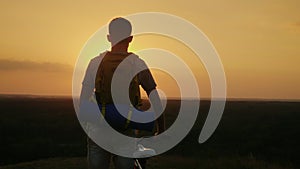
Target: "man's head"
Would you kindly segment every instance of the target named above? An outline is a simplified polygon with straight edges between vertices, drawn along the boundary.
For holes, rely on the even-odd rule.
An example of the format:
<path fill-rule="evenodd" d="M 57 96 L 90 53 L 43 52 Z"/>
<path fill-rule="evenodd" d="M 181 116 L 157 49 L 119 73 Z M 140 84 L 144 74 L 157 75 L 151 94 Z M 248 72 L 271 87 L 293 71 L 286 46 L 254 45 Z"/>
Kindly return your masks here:
<path fill-rule="evenodd" d="M 109 35 L 107 35 L 108 41 L 110 41 L 111 42 L 113 46 L 119 43 L 127 43 L 127 44 L 131 42 L 132 38 L 131 34 L 132 30 L 132 28 L 131 23 L 127 20 L 121 17 L 120 17 L 113 19 L 109 24 Z"/>

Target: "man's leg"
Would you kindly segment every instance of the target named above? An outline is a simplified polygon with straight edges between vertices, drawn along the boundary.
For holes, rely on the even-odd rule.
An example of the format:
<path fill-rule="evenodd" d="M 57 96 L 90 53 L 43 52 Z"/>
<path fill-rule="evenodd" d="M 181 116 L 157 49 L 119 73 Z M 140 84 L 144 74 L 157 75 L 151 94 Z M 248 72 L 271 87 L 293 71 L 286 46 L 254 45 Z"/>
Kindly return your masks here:
<path fill-rule="evenodd" d="M 117 168 L 115 169 L 134 169 L 134 159 L 130 158 L 127 158 L 119 156 L 114 156 L 113 158 L 115 167 Z"/>
<path fill-rule="evenodd" d="M 143 169 L 146 169 L 146 165 L 147 161 L 148 158 L 139 158 L 138 160 L 140 164 Z"/>
<path fill-rule="evenodd" d="M 109 169 L 109 166 L 111 157 L 111 153 L 110 153 L 106 151 L 100 147 L 90 139 L 88 137 L 87 143 L 88 141 L 88 169 Z"/>

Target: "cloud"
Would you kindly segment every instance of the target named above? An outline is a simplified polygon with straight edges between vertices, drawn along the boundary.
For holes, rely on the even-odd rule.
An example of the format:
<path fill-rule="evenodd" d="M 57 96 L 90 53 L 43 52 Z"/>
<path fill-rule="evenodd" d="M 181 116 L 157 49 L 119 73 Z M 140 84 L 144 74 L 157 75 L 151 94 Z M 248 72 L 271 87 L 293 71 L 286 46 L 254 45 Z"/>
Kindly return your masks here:
<path fill-rule="evenodd" d="M 300 21 L 298 22 L 297 23 L 296 21 L 295 26 L 300 27 Z"/>
<path fill-rule="evenodd" d="M 54 72 L 72 72 L 73 70 L 72 66 L 70 65 L 52 62 L 38 62 L 25 60 L 23 61 L 12 60 L 6 59 L 0 59 L 0 71 L 13 71 L 18 70 L 27 71 Z"/>
<path fill-rule="evenodd" d="M 298 22 L 294 22 L 292 25 L 293 27 L 300 28 L 300 21 Z"/>

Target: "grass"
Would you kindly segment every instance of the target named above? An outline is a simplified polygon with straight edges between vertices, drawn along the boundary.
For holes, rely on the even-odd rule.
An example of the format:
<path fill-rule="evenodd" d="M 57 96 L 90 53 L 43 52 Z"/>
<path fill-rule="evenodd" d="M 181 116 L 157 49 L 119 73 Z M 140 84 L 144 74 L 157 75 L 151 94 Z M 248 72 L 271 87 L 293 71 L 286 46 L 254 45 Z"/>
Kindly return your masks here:
<path fill-rule="evenodd" d="M 300 168 L 300 163 L 298 159 L 298 155 L 300 151 L 300 114 L 299 110 L 300 106 L 300 102 L 240 101 L 230 101 L 226 103 L 226 107 L 221 121 L 217 129 L 211 138 L 203 144 L 199 144 L 197 141 L 211 102 L 202 100 L 198 118 L 193 128 L 185 139 L 171 150 L 159 156 L 150 159 L 147 167 L 150 169 L 181 169 L 185 168 L 218 169 L 260 169 L 287 169 Z M 41 168 L 46 169 L 55 169 L 66 168 L 75 169 L 86 168 L 86 147 L 85 134 L 78 123 L 73 107 L 71 98 L 43 98 L 9 97 L 1 96 L 0 101 L 0 169 L 37 169 Z M 175 100 L 168 102 L 166 113 L 167 115 L 167 124 L 171 125 L 176 118 L 179 107 L 179 102 Z"/>
<path fill-rule="evenodd" d="M 251 156 L 245 157 L 229 157 L 212 159 L 204 158 L 195 159 L 178 156 L 161 156 L 157 157 L 149 158 L 147 169 L 183 169 L 187 168 L 192 169 L 293 169 L 293 167 L 288 165 L 285 166 L 278 164 L 269 163 L 264 161 L 258 160 Z M 71 158 L 52 158 L 34 161 L 32 162 L 26 162 L 13 165 L 9 165 L 1 167 L 1 169 L 63 169 L 67 168 L 72 169 L 85 169 L 87 165 L 86 158 L 82 157 L 75 157 Z M 110 167 L 113 169 L 113 166 Z"/>

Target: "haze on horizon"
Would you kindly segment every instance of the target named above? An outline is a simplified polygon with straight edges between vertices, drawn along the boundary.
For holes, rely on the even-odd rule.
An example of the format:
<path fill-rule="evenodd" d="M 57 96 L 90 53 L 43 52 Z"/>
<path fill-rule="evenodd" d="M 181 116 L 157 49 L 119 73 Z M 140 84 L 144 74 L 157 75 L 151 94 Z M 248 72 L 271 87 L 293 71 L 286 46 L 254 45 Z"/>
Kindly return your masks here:
<path fill-rule="evenodd" d="M 300 15 L 299 11 L 300 1 L 296 0 L 281 1 L 277 0 L 243 1 L 233 0 L 223 1 L 219 0 L 205 1 L 182 1 L 178 0 L 172 1 L 154 1 L 148 2 L 135 0 L 125 1 L 80 1 L 64 0 L 66 1 L 53 0 L 39 1 L 33 0 L 13 2 L 15 1 L 0 1 L 0 17 L 1 21 L 0 34 L 0 93 L 15 94 L 60 95 L 71 95 L 73 69 L 80 51 L 90 36 L 116 16 L 124 16 L 140 12 L 164 12 L 179 16 L 193 23 L 207 35 L 217 50 L 222 61 L 227 79 L 227 92 L 229 98 L 254 98 L 277 99 L 300 99 L 300 69 L 298 65 L 300 61 Z M 202 64 L 193 62 L 190 58 L 195 57 L 192 51 L 179 42 L 169 38 L 152 35 L 136 36 L 129 49 L 135 52 L 148 48 L 161 48 L 173 52 L 186 61 L 193 70 L 199 85 L 201 97 L 206 98 L 210 96 L 210 84 L 208 76 Z M 154 71 L 154 75 L 157 80 L 159 88 L 163 89 L 168 97 L 178 97 L 179 92 L 174 79 L 162 72 Z M 109 45 L 103 37 L 103 44 L 99 44 L 99 49 L 108 49 Z M 87 56 L 88 59 L 95 56 Z"/>

